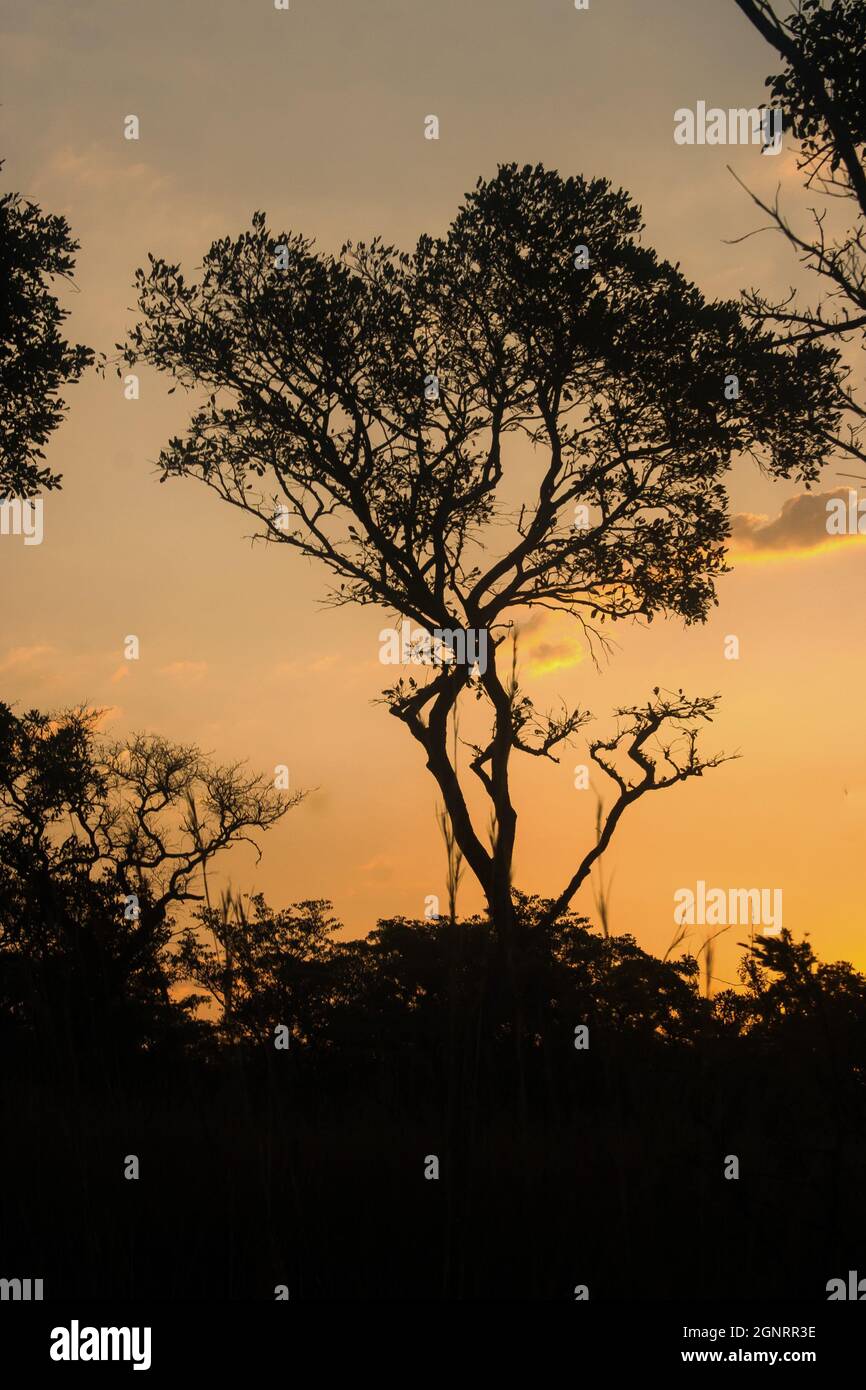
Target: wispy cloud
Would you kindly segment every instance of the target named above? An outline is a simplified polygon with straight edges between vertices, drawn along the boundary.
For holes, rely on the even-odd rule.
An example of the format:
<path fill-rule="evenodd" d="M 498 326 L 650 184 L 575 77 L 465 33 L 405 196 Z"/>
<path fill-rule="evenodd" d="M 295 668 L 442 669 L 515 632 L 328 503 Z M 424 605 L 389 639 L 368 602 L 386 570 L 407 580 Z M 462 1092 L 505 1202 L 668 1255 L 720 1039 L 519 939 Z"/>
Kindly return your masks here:
<path fill-rule="evenodd" d="M 579 665 L 585 658 L 586 652 L 582 643 L 574 634 L 574 621 L 565 614 L 555 614 L 546 610 L 536 610 L 518 626 L 518 658 L 521 666 L 528 676 L 539 678 Z"/>
<path fill-rule="evenodd" d="M 530 674 L 537 677 L 549 675 L 556 671 L 573 668 L 583 661 L 586 652 L 580 643 L 574 640 L 557 642 L 541 642 L 531 653 L 528 668 Z"/>
<path fill-rule="evenodd" d="M 366 863 L 360 866 L 360 872 L 368 882 L 383 882 L 393 878 L 394 860 L 389 854 L 380 854 L 375 856 Z"/>
<path fill-rule="evenodd" d="M 274 669 L 277 676 L 292 676 L 316 674 L 323 673 L 335 667 L 341 659 L 339 653 L 326 653 L 311 660 L 299 659 L 279 662 Z"/>
<path fill-rule="evenodd" d="M 122 197 L 125 202 L 131 197 L 143 201 L 166 195 L 174 181 L 158 168 L 139 158 L 129 158 L 129 144 L 122 141 L 120 153 L 96 142 L 82 149 L 65 146 L 55 150 L 37 178 L 37 185 L 48 183 L 52 191 L 58 186 L 82 193 L 101 194 L 110 191 L 113 197 Z M 37 186 L 37 192 L 41 194 L 42 188 Z"/>
<path fill-rule="evenodd" d="M 189 686 L 197 683 L 203 679 L 208 670 L 208 663 L 204 662 L 184 661 L 177 661 L 160 668 L 160 674 L 167 676 L 181 686 Z"/>
<path fill-rule="evenodd" d="M 0 672 L 18 670 L 39 664 L 42 657 L 53 652 L 54 648 L 47 645 L 34 645 L 11 648 L 4 659 L 0 664 Z"/>
<path fill-rule="evenodd" d="M 744 512 L 732 517 L 732 559 L 749 562 L 786 558 L 790 559 L 818 554 L 866 538 L 858 535 L 830 535 L 827 530 L 828 513 L 827 504 L 830 499 L 840 499 L 847 503 L 849 488 L 843 488 L 819 493 L 801 493 L 787 500 L 775 518 Z"/>

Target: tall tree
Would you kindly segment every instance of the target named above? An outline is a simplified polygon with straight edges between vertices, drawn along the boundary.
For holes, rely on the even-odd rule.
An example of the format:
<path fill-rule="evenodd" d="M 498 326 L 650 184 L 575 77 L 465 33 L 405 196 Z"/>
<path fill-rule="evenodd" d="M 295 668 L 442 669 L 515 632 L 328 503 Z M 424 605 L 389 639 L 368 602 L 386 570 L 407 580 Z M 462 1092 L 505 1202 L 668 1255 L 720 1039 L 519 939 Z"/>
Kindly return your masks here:
<path fill-rule="evenodd" d="M 201 397 L 185 436 L 172 439 L 160 457 L 164 477 L 193 476 L 255 520 L 266 539 L 322 561 L 336 577 L 332 602 L 382 605 L 432 633 L 445 631 L 448 651 L 423 679 L 399 680 L 385 695 L 388 707 L 418 742 L 438 786 L 460 851 L 485 892 L 489 910 L 506 940 L 513 925 L 511 877 L 517 822 L 509 775 L 515 753 L 550 758 L 590 717 L 580 709 L 544 716 L 521 690 L 504 649 L 517 616 L 533 608 L 554 609 L 575 619 L 593 651 L 605 641 L 605 622 L 669 613 L 691 623 L 707 617 L 729 532 L 724 475 L 737 451 L 749 452 L 775 476 L 817 479 L 824 455 L 813 425 L 832 429 L 836 352 L 812 341 L 785 355 L 730 302 L 708 304 L 680 271 L 640 244 L 640 209 L 607 182 L 511 164 L 469 193 L 444 238 L 421 237 L 411 255 L 376 240 L 323 256 L 301 234 L 271 234 L 261 212 L 242 236 L 213 243 L 195 282 L 154 256 L 136 278 L 141 318 L 121 350 L 124 362 L 147 361 Z M 602 833 L 554 902 L 562 911 L 606 846 L 625 809 L 645 794 L 700 774 L 717 760 L 700 756 L 696 734 L 715 702 L 656 690 L 645 706 L 620 710 L 613 738 L 593 742 L 590 754 L 616 790 Z M 490 735 L 471 746 L 470 770 L 489 800 L 497 833 L 489 847 L 467 797 L 466 778 L 449 750 L 448 719 L 467 694 L 487 702 Z M 490 653 L 475 669 L 459 657 L 466 632 Z"/>
<path fill-rule="evenodd" d="M 819 279 L 819 296 L 815 304 L 802 304 L 793 291 L 782 301 L 772 300 L 754 289 L 744 295 L 747 312 L 753 322 L 776 332 L 779 343 L 795 350 L 802 343 L 829 341 L 866 347 L 866 3 L 862 0 L 830 0 L 826 7 L 817 0 L 800 0 L 794 12 L 781 18 L 769 0 L 735 0 L 739 8 L 785 63 L 782 71 L 765 79 L 775 103 L 783 108 L 785 124 L 799 143 L 799 165 L 806 188 L 820 195 L 824 205 L 812 209 L 812 228 L 798 232 L 783 212 L 778 197 L 771 206 L 751 192 L 754 202 L 771 218 L 770 226 L 785 237 L 805 268 Z M 859 461 L 866 462 L 866 406 L 847 368 L 839 378 L 839 400 L 844 410 L 844 432 L 826 432 L 828 445 Z M 832 228 L 847 206 L 854 219 L 845 231 Z"/>
<path fill-rule="evenodd" d="M 40 490 L 59 487 L 61 477 L 42 465 L 45 445 L 62 420 L 67 406 L 59 393 L 64 386 L 76 382 L 94 358 L 91 349 L 66 342 L 60 331 L 69 311 L 62 309 L 52 289 L 55 278 L 71 278 L 78 246 L 64 217 L 44 214 L 39 207 L 15 192 L 0 195 L 0 281 L 4 290 L 0 305 L 0 495 L 30 496 Z"/>

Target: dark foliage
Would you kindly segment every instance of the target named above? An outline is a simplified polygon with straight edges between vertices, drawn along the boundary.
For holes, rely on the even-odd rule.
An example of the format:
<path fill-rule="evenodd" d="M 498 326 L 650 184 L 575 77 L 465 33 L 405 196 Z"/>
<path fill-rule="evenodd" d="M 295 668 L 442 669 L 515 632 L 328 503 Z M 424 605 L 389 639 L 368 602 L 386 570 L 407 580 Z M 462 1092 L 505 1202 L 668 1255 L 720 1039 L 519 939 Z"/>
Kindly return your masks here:
<path fill-rule="evenodd" d="M 866 4 L 861 0 L 802 0 L 792 12 L 777 14 L 771 0 L 735 0 L 739 7 L 784 66 L 766 80 L 774 101 L 784 111 L 786 126 L 798 142 L 798 164 L 806 187 L 819 199 L 810 209 L 812 224 L 798 229 L 783 212 L 778 193 L 772 205 L 752 194 L 753 201 L 770 219 L 770 227 L 783 234 L 802 266 L 817 277 L 817 302 L 806 302 L 793 290 L 780 301 L 753 289 L 743 295 L 747 318 L 760 329 L 773 331 L 780 349 L 796 357 L 805 345 L 832 342 L 853 347 L 866 345 L 866 47 Z M 835 429 L 816 419 L 817 435 L 844 456 L 865 463 L 866 406 L 852 366 L 846 365 L 839 373 L 834 394 L 842 413 L 842 424 Z M 840 231 L 840 217 L 847 213 L 852 218 L 846 231 Z"/>
<path fill-rule="evenodd" d="M 627 936 L 605 936 L 571 913 L 550 919 L 550 903 L 515 896 L 521 949 L 509 959 L 489 921 L 382 921 L 365 939 L 341 940 L 327 902 L 302 902 L 280 911 L 227 896 L 178 935 L 145 893 L 139 922 L 126 922 L 116 885 L 85 873 L 70 843 L 37 853 L 43 837 L 8 831 L 8 803 L 0 883 L 0 1030 L 3 1062 L 0 1114 L 17 1135 L 2 1157 L 2 1223 L 6 1263 L 40 1271 L 52 1291 L 95 1296 L 272 1298 L 275 1284 L 289 1284 L 293 1298 L 521 1297 L 570 1299 L 575 1283 L 590 1283 L 593 1298 L 822 1296 L 827 1278 L 856 1264 L 866 1231 L 859 1194 L 866 1143 L 866 979 L 845 963 L 824 965 L 787 933 L 745 946 L 740 989 L 702 998 L 696 959 L 658 960 Z M 29 799 L 35 826 L 54 796 L 49 758 Z M 725 1182 L 722 1164 L 731 1152 L 741 1158 L 741 1181 Z M 139 1182 L 122 1180 L 123 1161 L 134 1152 L 142 1164 Z M 424 1181 L 424 1162 L 433 1153 L 441 1164 L 439 1182 Z M 589 1048 L 575 1048 L 575 1028 L 588 1027 Z M 290 1029 L 288 1050 L 273 1045 L 280 1025 Z"/>
<path fill-rule="evenodd" d="M 169 950 L 173 928 L 170 910 L 176 903 L 201 897 L 192 881 L 224 847 L 274 823 L 290 805 L 263 782 L 235 767 L 215 767 L 196 749 L 142 734 L 123 744 L 99 739 L 96 712 L 78 709 L 51 716 L 34 711 L 19 715 L 0 703 L 0 1029 L 4 1038 L 3 1055 L 54 1076 L 117 1076 L 134 1057 L 155 1050 L 164 1058 L 176 1041 L 194 1031 L 188 1008 L 173 1001 L 168 990 L 177 972 Z"/>
<path fill-rule="evenodd" d="M 39 207 L 13 192 L 0 195 L 0 285 L 4 286 L 0 306 L 0 497 L 11 495 L 30 496 L 40 490 L 59 487 L 61 477 L 42 465 L 45 445 L 62 420 L 66 407 L 59 393 L 64 386 L 75 383 L 94 359 L 91 349 L 65 341 L 60 330 L 69 312 L 61 308 L 51 286 L 56 277 L 71 278 L 78 246 L 64 217 L 43 213 Z"/>
<path fill-rule="evenodd" d="M 157 256 L 135 275 L 141 318 L 120 350 L 128 366 L 145 360 L 196 397 L 187 434 L 170 440 L 159 458 L 164 478 L 192 476 L 254 521 L 258 537 L 320 561 L 334 579 L 333 602 L 382 605 L 430 631 L 482 633 L 491 650 L 475 681 L 469 662 L 453 662 L 384 691 L 384 704 L 417 741 L 440 793 L 453 837 L 503 939 L 514 935 L 510 893 L 519 815 L 511 793 L 512 757 L 555 758 L 591 717 L 579 708 L 543 714 L 510 676 L 512 625 L 534 607 L 554 610 L 577 622 L 591 651 L 604 650 L 608 623 L 667 614 L 702 622 L 712 608 L 729 532 L 725 478 L 733 456 L 747 452 L 773 476 L 810 483 L 819 477 L 839 415 L 837 350 L 815 341 L 780 352 L 772 335 L 746 322 L 737 302 L 708 302 L 681 271 L 641 243 L 642 215 L 629 196 L 606 180 L 568 177 L 540 166 L 506 164 L 468 193 L 443 238 L 421 236 L 411 253 L 374 241 L 324 256 L 300 233 L 272 231 L 260 211 L 242 236 L 214 241 L 193 278 Z M 716 700 L 657 690 L 647 704 L 618 711 L 617 737 L 591 743 L 590 754 L 615 788 L 600 844 L 576 855 L 577 869 L 551 906 L 565 911 L 627 809 L 642 795 L 702 774 L 723 759 L 704 756 L 695 741 Z M 450 757 L 449 726 L 473 696 L 488 715 L 466 769 Z M 467 784 L 484 788 L 486 810 L 477 814 Z M 496 843 L 488 848 L 484 825 L 494 815 Z M 728 373 L 739 376 L 739 393 L 725 394 Z"/>

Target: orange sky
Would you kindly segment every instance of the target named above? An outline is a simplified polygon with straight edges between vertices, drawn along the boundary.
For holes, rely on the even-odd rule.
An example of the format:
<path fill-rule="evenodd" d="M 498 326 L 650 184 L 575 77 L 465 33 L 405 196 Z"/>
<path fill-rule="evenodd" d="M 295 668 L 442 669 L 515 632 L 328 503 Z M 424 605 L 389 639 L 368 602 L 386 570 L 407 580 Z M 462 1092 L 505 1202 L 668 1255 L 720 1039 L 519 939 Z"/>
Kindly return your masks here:
<path fill-rule="evenodd" d="M 254 209 L 265 208 L 274 227 L 303 231 L 325 249 L 378 234 L 399 245 L 445 229 L 463 193 L 503 161 L 541 161 L 565 174 L 607 175 L 644 206 L 646 239 L 712 296 L 730 296 L 749 284 L 784 293 L 798 271 L 782 242 L 766 236 L 726 245 L 761 222 L 725 165 L 766 198 L 780 181 L 790 211 L 805 208 L 791 152 L 770 160 L 751 148 L 680 147 L 673 142 L 673 111 L 701 100 L 725 108 L 761 104 L 772 59 L 730 0 L 595 0 L 581 13 L 566 0 L 364 0 L 293 0 L 286 14 L 266 0 L 107 0 L 48 6 L 12 2 L 4 5 L 2 136 L 6 185 L 67 216 L 81 244 L 69 335 L 109 352 L 131 323 L 132 275 L 149 250 L 194 267 L 213 238 L 242 231 Z M 0 648 L 1 697 L 45 708 L 86 700 L 112 709 L 108 730 L 149 729 L 267 769 L 287 762 L 295 785 L 317 790 L 268 837 L 259 867 L 240 849 L 226 865 L 237 887 L 264 890 L 273 903 L 324 895 L 354 933 L 390 912 L 421 916 L 426 895 L 446 891 L 434 786 L 408 733 L 372 702 L 384 684 L 377 633 L 390 620 L 372 609 L 322 611 L 326 574 L 284 550 L 250 546 L 246 522 L 191 480 L 158 486 L 152 465 L 165 440 L 184 426 L 188 405 L 146 370 L 139 401 L 125 401 L 118 379 L 89 377 L 69 394 L 71 409 L 47 456 L 65 486 L 46 500 L 43 545 L 0 537 L 0 579 L 5 597 Z M 603 730 L 615 705 L 643 700 L 655 685 L 724 697 L 704 747 L 741 752 L 741 759 L 632 809 L 605 860 L 612 882 L 612 925 L 659 952 L 672 940 L 674 890 L 695 884 L 782 887 L 785 925 L 810 934 L 819 954 L 866 965 L 861 891 L 866 802 L 862 723 L 865 546 L 856 539 L 818 548 L 820 517 L 785 484 L 770 484 L 744 463 L 731 476 L 732 511 L 740 515 L 735 572 L 720 583 L 720 606 L 702 629 L 619 627 L 619 649 L 600 675 L 581 654 L 574 629 L 550 616 L 522 637 L 522 680 L 541 707 L 575 702 L 593 709 Z M 559 764 L 517 760 L 518 887 L 551 895 L 566 883 L 593 830 L 593 797 L 573 788 L 574 749 Z M 718 977 L 733 979 L 737 929 L 717 943 Z M 140 636 L 141 661 L 122 661 L 125 634 Z M 141 140 L 121 138 L 126 114 L 140 116 Z M 426 114 L 440 116 L 440 141 L 423 139 Z M 740 661 L 723 659 L 725 635 L 740 637 Z M 467 877 L 461 908 L 479 904 Z M 831 469 L 821 491 L 847 486 Z"/>

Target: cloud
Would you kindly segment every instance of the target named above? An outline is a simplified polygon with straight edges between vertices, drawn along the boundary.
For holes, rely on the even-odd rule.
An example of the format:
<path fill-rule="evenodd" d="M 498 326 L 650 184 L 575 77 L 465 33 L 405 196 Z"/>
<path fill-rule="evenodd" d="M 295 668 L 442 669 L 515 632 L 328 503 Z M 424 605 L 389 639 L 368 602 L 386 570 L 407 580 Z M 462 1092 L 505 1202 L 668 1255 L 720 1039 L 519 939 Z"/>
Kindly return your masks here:
<path fill-rule="evenodd" d="M 544 676 L 559 670 L 572 668 L 584 660 L 585 652 L 581 644 L 573 639 L 558 642 L 541 642 L 531 650 L 528 671 L 531 676 Z"/>
<path fill-rule="evenodd" d="M 19 647 L 10 649 L 5 659 L 0 665 L 0 672 L 4 672 L 30 666 L 38 662 L 42 656 L 52 652 L 55 649 L 47 645 L 34 645 L 27 647 Z"/>
<path fill-rule="evenodd" d="M 341 655 L 337 653 L 327 653 L 311 660 L 303 659 L 297 659 L 279 662 L 274 669 L 277 676 L 294 676 L 326 673 L 341 661 Z"/>
<path fill-rule="evenodd" d="M 40 644 L 10 648 L 0 663 L 0 674 L 7 674 L 31 687 L 57 692 L 64 704 L 71 685 L 73 690 L 103 685 L 105 660 L 104 655 L 86 651 L 63 649 L 61 654 L 54 646 Z M 130 676 L 130 663 L 122 662 L 107 679 L 113 687 Z"/>
<path fill-rule="evenodd" d="M 385 882 L 393 877 L 394 862 L 392 856 L 385 854 L 378 854 L 366 863 L 360 866 L 360 871 L 368 882 Z"/>
<path fill-rule="evenodd" d="M 167 676 L 183 686 L 189 686 L 197 683 L 207 674 L 208 666 L 207 662 L 177 661 L 160 668 L 160 673 Z"/>
<path fill-rule="evenodd" d="M 842 488 L 820 493 L 801 493 L 787 500 L 775 518 L 749 513 L 738 513 L 732 519 L 732 558 L 746 559 L 791 558 L 822 552 L 861 538 L 849 535 L 829 535 L 827 529 L 828 512 L 827 504 L 830 499 L 840 498 L 847 502 L 849 488 Z"/>
<path fill-rule="evenodd" d="M 77 193 L 88 191 L 96 195 L 111 194 L 127 203 L 130 198 L 144 202 L 165 197 L 174 182 L 165 172 L 135 156 L 130 157 L 129 143 L 123 141 L 120 152 L 94 142 L 81 149 L 65 146 L 53 152 L 34 184 L 37 194 L 44 197 L 47 185 L 53 193 L 57 185 Z"/>
<path fill-rule="evenodd" d="M 586 655 L 584 645 L 573 635 L 574 621 L 565 614 L 555 614 L 546 610 L 534 610 L 526 620 L 518 624 L 518 662 L 530 677 L 543 677 L 557 671 L 572 668 L 580 664 Z"/>

